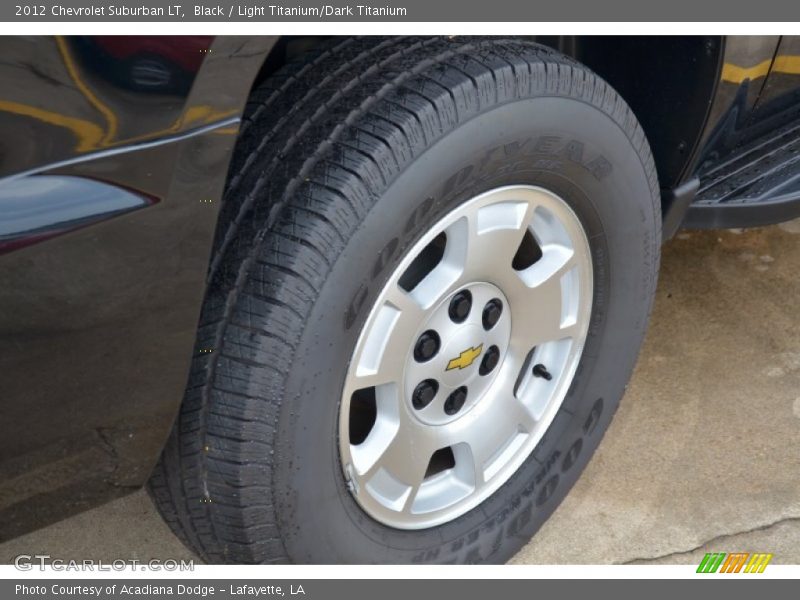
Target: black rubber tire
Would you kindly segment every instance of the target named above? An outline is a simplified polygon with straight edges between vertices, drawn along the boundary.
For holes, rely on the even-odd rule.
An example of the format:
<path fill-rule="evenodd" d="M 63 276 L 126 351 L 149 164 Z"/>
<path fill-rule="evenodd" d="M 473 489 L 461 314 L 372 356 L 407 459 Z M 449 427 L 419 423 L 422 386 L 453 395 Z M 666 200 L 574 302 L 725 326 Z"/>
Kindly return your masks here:
<path fill-rule="evenodd" d="M 446 38 L 404 39 L 368 38 L 339 40 L 303 62 L 288 66 L 256 90 L 248 109 L 224 202 L 190 380 L 177 423 L 149 486 L 159 510 L 180 538 L 208 562 L 251 563 L 286 561 L 314 563 L 505 562 L 537 531 L 570 489 L 601 440 L 627 384 L 643 338 L 656 286 L 661 230 L 657 177 L 647 141 L 631 110 L 612 88 L 583 66 L 541 46 L 522 40 Z M 577 374 L 559 414 L 534 452 L 512 478 L 479 507 L 445 525 L 418 531 L 393 530 L 370 519 L 348 494 L 339 462 L 337 442 L 338 403 L 351 351 L 376 295 L 403 255 L 431 223 L 471 197 L 499 185 L 528 183 L 548 188 L 569 202 L 584 226 L 591 246 L 595 286 L 590 330 Z"/>

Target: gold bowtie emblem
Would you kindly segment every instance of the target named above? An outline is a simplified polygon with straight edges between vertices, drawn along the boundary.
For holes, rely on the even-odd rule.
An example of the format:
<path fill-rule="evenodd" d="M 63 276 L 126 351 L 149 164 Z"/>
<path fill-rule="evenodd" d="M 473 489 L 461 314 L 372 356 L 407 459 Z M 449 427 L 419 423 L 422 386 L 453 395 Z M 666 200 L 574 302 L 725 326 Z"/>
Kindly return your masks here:
<path fill-rule="evenodd" d="M 457 368 L 462 369 L 468 368 L 482 352 L 483 344 L 480 344 L 479 346 L 462 351 L 458 357 L 450 360 L 445 371 L 449 371 Z"/>

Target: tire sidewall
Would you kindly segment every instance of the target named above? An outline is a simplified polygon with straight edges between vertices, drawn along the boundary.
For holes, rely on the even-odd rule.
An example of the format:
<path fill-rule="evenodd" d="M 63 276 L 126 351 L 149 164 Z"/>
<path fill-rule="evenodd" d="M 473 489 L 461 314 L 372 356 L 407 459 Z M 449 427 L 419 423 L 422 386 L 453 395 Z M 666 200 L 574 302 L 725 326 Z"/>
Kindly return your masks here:
<path fill-rule="evenodd" d="M 638 354 L 654 293 L 657 264 L 659 217 L 643 159 L 618 123 L 597 107 L 574 98 L 553 96 L 520 100 L 492 108 L 457 127 L 417 157 L 384 191 L 338 257 L 329 257 L 333 268 L 316 301 L 286 378 L 284 407 L 277 423 L 274 492 L 280 530 L 288 553 L 295 561 L 312 563 L 459 562 L 503 562 L 529 539 L 559 504 L 586 465 L 614 413 Z M 594 287 L 591 323 L 581 361 L 564 403 L 536 449 L 515 474 L 485 502 L 452 522 L 429 529 L 406 532 L 381 525 L 363 512 L 347 489 L 339 458 L 337 433 L 341 392 L 351 355 L 362 328 L 384 284 L 412 245 L 445 214 L 477 195 L 502 185 L 538 185 L 561 196 L 574 210 L 585 229 L 592 253 Z"/>

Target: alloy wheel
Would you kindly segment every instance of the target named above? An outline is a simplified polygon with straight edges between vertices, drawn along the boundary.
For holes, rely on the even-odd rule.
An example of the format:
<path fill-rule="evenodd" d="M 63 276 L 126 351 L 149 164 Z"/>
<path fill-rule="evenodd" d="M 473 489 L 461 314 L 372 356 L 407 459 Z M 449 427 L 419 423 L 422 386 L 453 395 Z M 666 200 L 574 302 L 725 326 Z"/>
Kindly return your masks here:
<path fill-rule="evenodd" d="M 540 187 L 517 185 L 493 189 L 467 201 L 433 225 L 409 251 L 383 287 L 361 331 L 344 384 L 339 417 L 339 453 L 346 483 L 360 507 L 376 521 L 399 529 L 421 529 L 452 521 L 475 507 L 505 483 L 533 451 L 559 410 L 579 363 L 590 320 L 593 283 L 590 248 L 580 220 L 562 198 Z"/>

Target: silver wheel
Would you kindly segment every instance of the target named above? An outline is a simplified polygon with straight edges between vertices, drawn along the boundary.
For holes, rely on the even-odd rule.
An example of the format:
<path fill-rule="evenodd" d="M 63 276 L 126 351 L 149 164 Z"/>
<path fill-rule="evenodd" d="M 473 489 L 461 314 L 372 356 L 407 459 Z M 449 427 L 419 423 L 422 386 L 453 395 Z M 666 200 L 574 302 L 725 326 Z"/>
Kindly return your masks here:
<path fill-rule="evenodd" d="M 506 482 L 536 447 L 561 406 L 580 360 L 591 314 L 592 270 L 588 240 L 576 215 L 559 196 L 534 186 L 506 186 L 486 192 L 461 205 L 438 222 L 411 249 L 383 288 L 360 334 L 345 380 L 339 418 L 339 451 L 344 475 L 357 502 L 371 517 L 388 526 L 403 529 L 422 529 L 451 521 L 478 505 Z"/>

